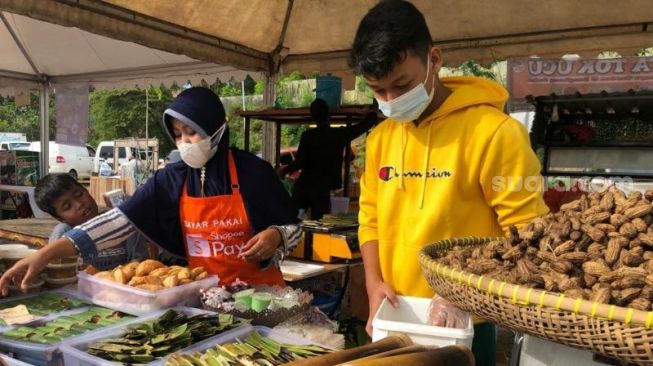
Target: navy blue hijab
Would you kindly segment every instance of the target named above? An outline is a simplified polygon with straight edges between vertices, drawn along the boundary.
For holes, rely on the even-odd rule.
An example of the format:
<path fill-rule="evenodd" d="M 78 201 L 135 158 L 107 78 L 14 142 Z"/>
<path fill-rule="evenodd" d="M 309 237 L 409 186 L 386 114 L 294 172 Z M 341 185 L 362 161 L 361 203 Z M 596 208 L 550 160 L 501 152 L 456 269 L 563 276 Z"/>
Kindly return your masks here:
<path fill-rule="evenodd" d="M 228 128 L 219 142 L 216 154 L 205 165 L 206 170 L 205 193 L 208 197 L 231 193 L 230 179 L 226 152 L 232 151 L 247 215 L 255 234 L 273 225 L 284 225 L 298 223 L 297 212 L 292 203 L 289 196 L 269 163 L 249 153 L 233 148 L 229 149 Z M 179 204 L 183 186 L 186 181 L 189 196 L 200 197 L 200 169 L 191 168 L 181 160 L 155 172 L 154 176 L 142 187 L 138 189 L 134 196 L 119 207 L 137 229 L 160 246 L 173 254 L 182 257 L 186 257 L 179 214 Z M 170 123 L 172 118 L 178 119 L 192 128 L 203 137 L 212 136 L 225 122 L 225 114 L 223 106 L 217 95 L 207 88 L 194 87 L 181 92 L 164 113 L 163 125 L 170 138 L 174 140 Z"/>

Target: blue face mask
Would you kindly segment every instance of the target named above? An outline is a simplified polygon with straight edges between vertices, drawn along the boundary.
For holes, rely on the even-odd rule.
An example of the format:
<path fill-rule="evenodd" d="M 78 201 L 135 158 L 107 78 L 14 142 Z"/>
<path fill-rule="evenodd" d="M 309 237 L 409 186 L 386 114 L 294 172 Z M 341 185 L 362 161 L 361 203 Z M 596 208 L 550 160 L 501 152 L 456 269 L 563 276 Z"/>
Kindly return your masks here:
<path fill-rule="evenodd" d="M 430 69 L 430 58 L 427 64 L 427 75 L 425 81 L 419 84 L 409 91 L 396 98 L 389 101 L 382 101 L 377 98 L 379 108 L 384 115 L 399 122 L 410 122 L 416 120 L 430 104 L 434 97 L 435 91 L 435 85 L 434 81 L 431 92 L 427 94 L 425 84 L 428 80 Z M 435 75 L 432 76 L 434 80 Z"/>

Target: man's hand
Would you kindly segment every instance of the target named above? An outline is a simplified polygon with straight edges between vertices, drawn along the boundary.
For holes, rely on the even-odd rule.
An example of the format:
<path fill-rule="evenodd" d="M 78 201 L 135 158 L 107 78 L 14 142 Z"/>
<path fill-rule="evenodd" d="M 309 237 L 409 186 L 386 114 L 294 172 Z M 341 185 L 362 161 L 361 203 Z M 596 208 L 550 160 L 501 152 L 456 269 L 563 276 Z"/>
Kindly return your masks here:
<path fill-rule="evenodd" d="M 399 303 L 395 292 L 389 284 L 378 280 L 377 282 L 367 283 L 366 286 L 368 294 L 369 304 L 369 315 L 366 327 L 367 334 L 372 335 L 372 322 L 376 313 L 381 305 L 382 301 L 386 298 L 390 301 L 391 305 L 398 309 Z"/>
<path fill-rule="evenodd" d="M 270 258 L 274 255 L 277 249 L 282 243 L 282 237 L 278 230 L 271 228 L 272 229 L 267 229 L 257 234 L 247 242 L 239 256 L 249 261 L 257 262 L 261 262 Z"/>

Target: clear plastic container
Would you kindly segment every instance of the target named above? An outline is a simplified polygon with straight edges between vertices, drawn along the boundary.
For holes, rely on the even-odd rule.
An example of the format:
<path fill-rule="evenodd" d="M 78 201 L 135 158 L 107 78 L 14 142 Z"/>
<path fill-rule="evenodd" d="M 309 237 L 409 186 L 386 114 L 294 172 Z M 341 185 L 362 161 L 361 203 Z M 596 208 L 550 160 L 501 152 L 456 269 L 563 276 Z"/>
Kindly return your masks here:
<path fill-rule="evenodd" d="M 8 366 L 33 366 L 29 364 L 11 357 L 7 355 L 1 354 L 0 355 L 0 360 L 1 360 Z"/>
<path fill-rule="evenodd" d="M 89 354 L 85 352 L 88 346 L 93 343 L 106 339 L 120 336 L 124 334 L 128 326 L 154 320 L 164 314 L 166 310 L 161 310 L 125 323 L 118 327 L 104 330 L 101 334 L 97 333 L 90 335 L 87 334 L 83 339 L 72 339 L 64 342 L 61 348 L 63 355 L 64 364 L 67 366 L 116 366 L 118 363 L 102 359 Z M 243 334 L 243 329 L 252 330 L 251 324 L 234 329 L 204 340 L 195 344 L 180 350 L 176 352 L 185 352 L 188 350 L 207 349 L 218 343 L 220 339 L 224 338 L 229 339 L 236 339 L 232 334 Z M 173 309 L 190 316 L 213 313 L 205 310 L 185 307 L 174 307 Z M 164 365 L 166 359 L 164 358 L 146 364 L 152 366 Z"/>
<path fill-rule="evenodd" d="M 53 279 L 64 279 L 64 278 L 68 279 L 77 275 L 77 264 L 75 263 L 55 264 L 51 263 L 46 266 L 46 273 L 48 278 Z"/>
<path fill-rule="evenodd" d="M 126 320 L 124 322 L 106 327 L 94 330 L 69 338 L 63 342 L 46 345 L 19 341 L 0 337 L 0 351 L 11 354 L 14 358 L 32 365 L 41 366 L 62 366 L 67 365 L 64 361 L 60 348 L 64 342 L 72 342 L 76 340 L 83 339 L 99 334 L 104 334 L 114 329 L 119 329 L 130 321 Z M 38 326 L 46 323 L 66 314 L 61 313 L 56 316 L 43 318 L 29 324 L 31 326 Z M 88 309 L 88 307 L 69 312 L 70 315 L 80 313 Z"/>
<path fill-rule="evenodd" d="M 77 275 L 69 278 L 45 278 L 45 282 L 47 287 L 51 289 L 57 289 L 76 284 L 78 281 Z"/>
<path fill-rule="evenodd" d="M 349 200 L 351 200 L 347 197 L 331 196 L 330 200 L 331 206 L 331 214 L 336 215 L 345 215 L 348 213 L 349 209 Z"/>
<path fill-rule="evenodd" d="M 60 295 L 77 299 L 83 300 L 80 294 L 74 291 L 64 290 L 57 290 L 51 291 L 41 292 L 37 294 L 24 294 L 0 300 L 0 308 L 5 304 L 9 302 L 13 302 L 36 297 L 46 294 L 50 293 Z M 51 320 L 56 318 L 62 316 L 78 313 L 88 309 L 88 306 L 84 305 L 76 308 L 59 312 L 52 313 L 46 316 L 40 317 L 36 319 L 42 319 Z M 10 325 L 6 326 L 0 326 L 0 333 L 13 328 L 25 325 L 32 322 L 26 322 L 28 323 Z"/>
<path fill-rule="evenodd" d="M 387 299 L 384 299 L 375 316 L 372 323 L 373 329 L 372 340 L 376 341 L 395 334 L 403 333 L 410 337 L 414 343 L 424 345 L 433 345 L 442 347 L 452 345 L 464 345 L 471 349 L 474 334 L 473 323 L 471 316 L 466 329 L 459 329 L 442 327 L 427 325 L 427 320 L 428 310 L 431 298 L 424 298 L 398 296 L 399 308 L 394 308 Z"/>
<path fill-rule="evenodd" d="M 144 315 L 156 311 L 176 306 L 187 306 L 191 307 L 200 306 L 200 290 L 218 286 L 218 276 L 208 276 L 207 278 L 184 285 L 158 291 L 149 291 L 92 276 L 84 272 L 78 272 L 78 290 L 85 297 L 96 304 L 134 315 Z"/>

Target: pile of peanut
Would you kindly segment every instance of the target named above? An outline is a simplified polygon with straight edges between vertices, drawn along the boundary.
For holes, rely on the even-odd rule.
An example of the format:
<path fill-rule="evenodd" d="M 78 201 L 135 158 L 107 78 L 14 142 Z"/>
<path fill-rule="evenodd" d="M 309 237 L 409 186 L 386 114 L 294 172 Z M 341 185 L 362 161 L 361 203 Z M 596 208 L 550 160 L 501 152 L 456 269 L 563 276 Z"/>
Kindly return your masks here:
<path fill-rule="evenodd" d="M 653 298 L 653 190 L 643 193 L 634 192 L 627 196 L 617 188 L 612 187 L 601 193 L 592 192 L 575 201 L 563 205 L 560 211 L 533 220 L 520 230 L 511 226 L 509 238 L 475 247 L 456 247 L 438 260 L 444 264 L 462 270 L 525 286 L 563 293 L 567 296 L 650 311 Z"/>

